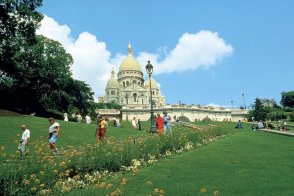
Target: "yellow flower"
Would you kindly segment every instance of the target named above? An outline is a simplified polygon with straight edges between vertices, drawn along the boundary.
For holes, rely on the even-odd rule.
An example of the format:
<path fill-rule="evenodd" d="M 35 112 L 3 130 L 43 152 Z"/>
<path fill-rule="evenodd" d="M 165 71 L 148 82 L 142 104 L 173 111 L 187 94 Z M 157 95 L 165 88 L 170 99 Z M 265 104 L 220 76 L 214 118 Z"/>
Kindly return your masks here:
<path fill-rule="evenodd" d="M 159 194 L 160 192 L 160 194 L 164 194 L 164 190 L 160 190 Z"/>
<path fill-rule="evenodd" d="M 58 172 L 59 171 L 55 169 L 53 172 L 57 174 Z"/>
<path fill-rule="evenodd" d="M 218 191 L 214 191 L 214 195 L 219 195 L 219 192 Z"/>
<path fill-rule="evenodd" d="M 106 188 L 108 189 L 112 188 L 113 185 L 109 183 L 110 184 L 107 184 Z"/>
<path fill-rule="evenodd" d="M 207 191 L 207 189 L 203 187 L 202 189 L 201 187 L 200 193 L 206 193 Z"/>
<path fill-rule="evenodd" d="M 106 184 L 107 183 L 103 182 L 99 185 L 99 188 L 104 188 Z"/>
<path fill-rule="evenodd" d="M 152 182 L 150 180 L 146 182 L 147 184 L 148 185 L 152 185 Z"/>
<path fill-rule="evenodd" d="M 32 187 L 31 190 L 32 191 L 34 192 L 38 189 L 36 187 Z"/>
<path fill-rule="evenodd" d="M 39 186 L 42 188 L 46 187 L 45 186 L 45 184 L 40 184 Z"/>
<path fill-rule="evenodd" d="M 5 146 L 1 146 L 1 151 L 4 151 L 6 149 Z"/>
<path fill-rule="evenodd" d="M 30 183 L 30 181 L 26 179 L 23 181 L 24 185 L 29 185 Z"/>
<path fill-rule="evenodd" d="M 156 193 L 159 193 L 160 190 L 156 188 L 157 189 L 154 189 L 155 194 Z"/>
<path fill-rule="evenodd" d="M 63 161 L 60 163 L 60 167 L 64 167 L 66 164 L 67 163 Z"/>
<path fill-rule="evenodd" d="M 73 179 L 77 181 L 80 180 L 80 176 L 78 175 L 74 176 Z"/>
<path fill-rule="evenodd" d="M 31 174 L 30 178 L 33 179 L 37 178 L 36 177 L 36 175 L 35 174 Z"/>
<path fill-rule="evenodd" d="M 65 176 L 69 176 L 70 172 L 70 170 L 66 170 L 65 175 Z"/>
<path fill-rule="evenodd" d="M 123 178 L 121 184 L 121 185 L 125 185 L 127 182 L 127 178 Z"/>
<path fill-rule="evenodd" d="M 39 184 L 40 182 L 40 180 L 39 179 L 35 179 L 35 183 Z"/>

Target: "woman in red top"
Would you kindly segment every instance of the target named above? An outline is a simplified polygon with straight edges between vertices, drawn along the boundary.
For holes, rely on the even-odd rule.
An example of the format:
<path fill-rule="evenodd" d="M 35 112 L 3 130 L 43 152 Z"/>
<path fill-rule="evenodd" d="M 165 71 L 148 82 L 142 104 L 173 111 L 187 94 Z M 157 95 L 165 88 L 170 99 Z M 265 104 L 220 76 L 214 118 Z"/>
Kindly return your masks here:
<path fill-rule="evenodd" d="M 162 135 L 163 131 L 164 123 L 163 119 L 160 115 L 158 112 L 156 120 L 156 124 L 158 135 Z"/>

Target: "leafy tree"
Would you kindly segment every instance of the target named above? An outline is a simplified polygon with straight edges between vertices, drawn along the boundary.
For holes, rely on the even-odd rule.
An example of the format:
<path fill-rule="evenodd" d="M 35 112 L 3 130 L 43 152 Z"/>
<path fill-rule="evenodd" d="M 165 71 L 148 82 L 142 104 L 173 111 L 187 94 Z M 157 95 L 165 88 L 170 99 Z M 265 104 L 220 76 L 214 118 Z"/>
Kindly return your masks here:
<path fill-rule="evenodd" d="M 37 42 L 35 31 L 39 24 L 42 18 L 42 15 L 36 11 L 36 8 L 42 5 L 42 0 L 0 0 L 0 86 L 1 86 L 0 90 L 1 96 L 0 100 L 3 105 L 7 107 L 13 107 L 18 108 L 20 103 L 33 102 L 32 100 L 26 100 L 25 94 L 21 93 L 31 93 L 28 89 L 22 92 L 20 89 L 24 89 L 28 87 L 33 88 L 27 80 L 23 80 L 25 75 L 33 70 L 28 68 L 29 62 L 23 61 L 18 57 L 27 55 L 29 57 L 32 52 L 31 49 Z"/>
<path fill-rule="evenodd" d="M 0 77 L 4 75 L 5 76 L 16 78 L 21 74 L 19 67 L 23 65 L 17 61 L 16 57 L 21 53 L 25 53 L 30 52 L 28 49 L 37 42 L 35 32 L 39 24 L 42 19 L 42 15 L 35 9 L 42 5 L 42 0 L 0 0 L 0 61 Z"/>
<path fill-rule="evenodd" d="M 289 92 L 284 92 L 280 93 L 282 94 L 281 100 L 280 102 L 282 106 L 287 107 L 293 108 L 294 106 L 294 91 L 287 91 Z"/>
<path fill-rule="evenodd" d="M 251 119 L 252 117 L 256 118 L 254 119 L 258 121 L 261 120 L 265 120 L 267 113 L 263 105 L 262 104 L 260 99 L 256 98 L 254 105 L 254 110 L 251 110 L 249 113 L 249 119 Z"/>
<path fill-rule="evenodd" d="M 109 102 L 111 103 L 97 103 L 96 106 L 97 109 L 121 109 L 122 107 L 122 106 L 114 102 Z"/>

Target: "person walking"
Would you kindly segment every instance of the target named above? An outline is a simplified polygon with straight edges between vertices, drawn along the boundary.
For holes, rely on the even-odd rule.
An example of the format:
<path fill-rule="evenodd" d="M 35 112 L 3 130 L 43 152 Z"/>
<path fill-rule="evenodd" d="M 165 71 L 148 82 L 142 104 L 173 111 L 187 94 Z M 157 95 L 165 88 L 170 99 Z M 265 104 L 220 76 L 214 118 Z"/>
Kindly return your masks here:
<path fill-rule="evenodd" d="M 136 119 L 137 118 L 133 117 L 132 122 L 131 121 L 133 129 L 136 130 L 137 130 L 137 124 Z"/>
<path fill-rule="evenodd" d="M 20 145 L 19 143 L 18 150 L 20 151 L 21 155 L 22 158 L 24 156 L 26 151 L 26 147 L 29 143 L 30 135 L 30 131 L 25 127 L 27 126 L 23 124 L 23 125 L 20 126 L 20 127 L 22 131 L 22 135 L 20 141 Z"/>
<path fill-rule="evenodd" d="M 165 110 L 163 113 L 164 117 L 163 115 L 164 129 L 164 134 L 168 133 L 167 132 L 171 134 L 172 134 L 171 123 L 171 118 L 167 113 Z"/>
<path fill-rule="evenodd" d="M 98 126 L 96 132 L 96 136 L 98 140 L 98 142 L 107 141 L 109 144 L 109 142 L 105 136 L 107 123 L 105 119 L 104 118 L 100 118 L 98 121 Z"/>
<path fill-rule="evenodd" d="M 161 117 L 159 113 L 157 113 L 156 124 L 157 131 L 158 135 L 162 135 L 164 126 L 164 122 L 162 117 Z"/>
<path fill-rule="evenodd" d="M 50 125 L 49 128 L 49 134 L 48 138 L 49 140 L 49 146 L 52 154 L 55 155 L 59 153 L 59 152 L 56 146 L 57 137 L 59 136 L 60 128 L 60 126 L 58 122 L 56 122 L 54 118 L 50 117 L 49 120 Z"/>

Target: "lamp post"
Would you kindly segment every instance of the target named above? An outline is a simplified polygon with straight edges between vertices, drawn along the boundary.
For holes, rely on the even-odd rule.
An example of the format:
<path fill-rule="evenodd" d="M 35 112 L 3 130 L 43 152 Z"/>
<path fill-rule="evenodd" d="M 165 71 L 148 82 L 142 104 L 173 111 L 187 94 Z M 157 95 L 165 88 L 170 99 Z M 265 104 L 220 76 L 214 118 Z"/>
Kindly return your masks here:
<path fill-rule="evenodd" d="M 244 106 L 245 111 L 246 109 L 245 98 L 245 94 L 243 92 L 242 94 Z"/>
<path fill-rule="evenodd" d="M 231 102 L 231 107 L 233 110 L 233 99 Z"/>
<path fill-rule="evenodd" d="M 127 93 L 125 97 L 126 99 L 126 120 L 128 123 L 128 114 L 127 110 L 128 100 L 129 97 Z"/>
<path fill-rule="evenodd" d="M 150 93 L 150 102 L 151 106 L 150 113 L 151 126 L 150 131 L 152 133 L 157 133 L 155 121 L 155 119 L 153 107 L 152 95 L 151 84 L 151 78 L 153 70 L 153 67 L 149 60 L 148 63 L 145 68 L 146 68 L 146 72 L 148 73 L 149 77 Z"/>

